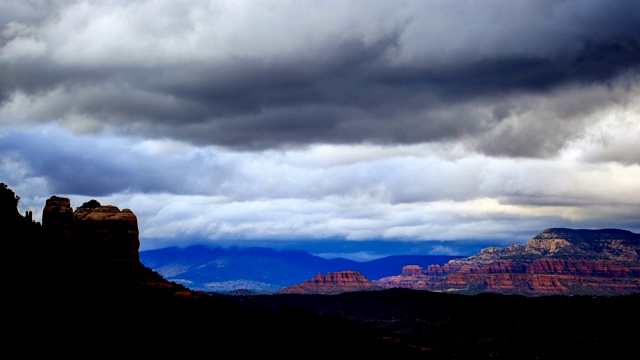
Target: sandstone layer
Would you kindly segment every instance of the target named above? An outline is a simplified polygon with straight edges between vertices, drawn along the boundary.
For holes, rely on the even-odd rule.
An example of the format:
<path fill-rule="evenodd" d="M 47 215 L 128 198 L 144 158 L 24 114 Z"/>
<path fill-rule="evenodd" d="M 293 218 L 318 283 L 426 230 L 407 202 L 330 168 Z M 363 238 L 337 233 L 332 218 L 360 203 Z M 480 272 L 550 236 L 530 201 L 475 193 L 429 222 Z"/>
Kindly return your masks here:
<path fill-rule="evenodd" d="M 320 273 L 314 278 L 307 280 L 300 284 L 296 284 L 285 288 L 278 292 L 282 294 L 336 294 L 345 292 L 362 291 L 371 291 L 382 290 L 382 288 L 370 281 L 358 271 L 346 270 L 348 271 L 340 271 L 333 273 L 329 273 L 325 276 Z"/>
<path fill-rule="evenodd" d="M 452 260 L 443 266 L 431 265 L 426 270 L 416 266 L 405 266 L 400 275 L 383 278 L 372 282 L 384 288 L 407 288 L 411 289 L 472 294 L 487 292 L 533 296 L 548 295 L 626 295 L 640 292 L 640 234 L 617 229 L 587 230 L 579 230 L 560 228 L 553 228 L 545 230 L 530 240 L 527 245 L 515 244 L 503 248 L 493 247 L 484 249 L 478 254 L 470 257 Z"/>

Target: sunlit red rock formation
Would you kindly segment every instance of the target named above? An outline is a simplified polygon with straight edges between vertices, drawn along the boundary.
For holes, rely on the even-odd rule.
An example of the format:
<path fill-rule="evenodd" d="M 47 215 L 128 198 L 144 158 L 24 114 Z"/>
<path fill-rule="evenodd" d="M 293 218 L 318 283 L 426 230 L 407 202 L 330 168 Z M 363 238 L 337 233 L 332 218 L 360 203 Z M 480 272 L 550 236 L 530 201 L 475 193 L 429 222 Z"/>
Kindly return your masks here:
<path fill-rule="evenodd" d="M 530 240 L 527 245 L 514 244 L 503 248 L 492 247 L 484 249 L 478 254 L 470 257 L 452 260 L 443 266 L 431 265 L 425 270 L 413 265 L 404 267 L 401 274 L 372 281 L 383 288 L 407 288 L 411 289 L 474 294 L 484 292 L 520 294 L 531 296 L 546 295 L 622 295 L 640 292 L 640 234 L 617 229 L 589 230 L 557 229 L 547 229 Z"/>
<path fill-rule="evenodd" d="M 314 278 L 310 280 L 306 280 L 302 283 L 287 287 L 279 292 L 285 294 L 336 294 L 344 292 L 361 291 L 372 291 L 383 289 L 370 281 L 358 271 L 346 270 L 348 271 L 340 271 L 333 273 L 329 273 L 325 276 L 320 273 Z"/>
<path fill-rule="evenodd" d="M 400 275 L 387 277 L 378 280 L 374 280 L 373 282 L 383 288 L 405 288 L 419 290 L 431 290 L 431 285 L 428 283 L 431 278 L 426 275 L 424 270 L 421 266 L 415 265 L 408 265 L 403 267 Z"/>

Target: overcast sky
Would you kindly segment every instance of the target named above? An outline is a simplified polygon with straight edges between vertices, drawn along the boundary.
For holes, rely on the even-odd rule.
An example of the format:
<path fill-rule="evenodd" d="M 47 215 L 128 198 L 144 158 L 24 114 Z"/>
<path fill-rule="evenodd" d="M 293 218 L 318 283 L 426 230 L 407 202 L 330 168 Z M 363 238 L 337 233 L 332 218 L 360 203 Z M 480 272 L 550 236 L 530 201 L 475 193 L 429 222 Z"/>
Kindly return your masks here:
<path fill-rule="evenodd" d="M 0 1 L 0 177 L 20 198 L 19 211 L 31 210 L 39 222 L 46 199 L 53 195 L 69 197 L 74 208 L 91 199 L 133 211 L 138 218 L 142 250 L 197 243 L 302 247 L 320 255 L 367 259 L 398 253 L 473 255 L 481 245 L 524 243 L 547 227 L 618 228 L 640 233 L 640 1 L 546 1 L 356 0 L 148 1 Z"/>

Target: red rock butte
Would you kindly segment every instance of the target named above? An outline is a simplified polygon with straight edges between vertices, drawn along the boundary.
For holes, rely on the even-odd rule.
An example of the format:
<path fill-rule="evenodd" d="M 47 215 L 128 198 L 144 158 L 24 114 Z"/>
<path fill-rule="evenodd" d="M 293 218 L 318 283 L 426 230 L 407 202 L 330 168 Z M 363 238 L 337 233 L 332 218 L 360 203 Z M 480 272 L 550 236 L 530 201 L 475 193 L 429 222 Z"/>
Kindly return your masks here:
<path fill-rule="evenodd" d="M 332 273 L 327 273 L 326 277 L 320 273 L 314 278 L 310 280 L 305 280 L 303 283 L 290 286 L 280 291 L 281 294 L 336 294 L 345 292 L 362 291 L 371 291 L 382 290 L 382 288 L 367 279 L 364 275 L 357 271 L 349 270 Z"/>

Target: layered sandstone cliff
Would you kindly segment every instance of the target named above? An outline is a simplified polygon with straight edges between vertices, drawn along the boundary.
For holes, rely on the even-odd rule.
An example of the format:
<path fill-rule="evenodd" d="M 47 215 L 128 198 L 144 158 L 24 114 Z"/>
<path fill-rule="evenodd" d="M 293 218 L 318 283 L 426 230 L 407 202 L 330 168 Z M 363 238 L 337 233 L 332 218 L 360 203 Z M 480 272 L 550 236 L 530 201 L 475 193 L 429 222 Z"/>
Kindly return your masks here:
<path fill-rule="evenodd" d="M 587 230 L 577 230 L 561 228 L 554 228 L 545 230 L 530 240 L 526 245 L 516 244 L 501 248 L 493 247 L 484 249 L 478 254 L 470 257 L 452 260 L 443 266 L 431 265 L 426 270 L 415 266 L 406 266 L 400 275 L 387 277 L 373 282 L 384 288 L 408 288 L 412 289 L 473 294 L 484 292 L 519 294 L 530 296 L 549 295 L 622 295 L 640 292 L 640 234 L 617 229 Z"/>
<path fill-rule="evenodd" d="M 382 288 L 372 282 L 365 277 L 358 271 L 347 270 L 333 273 L 329 273 L 325 276 L 320 273 L 314 278 L 307 280 L 300 284 L 296 284 L 283 289 L 278 293 L 285 294 L 336 294 L 345 292 L 360 291 L 371 291 L 382 290 Z"/>

